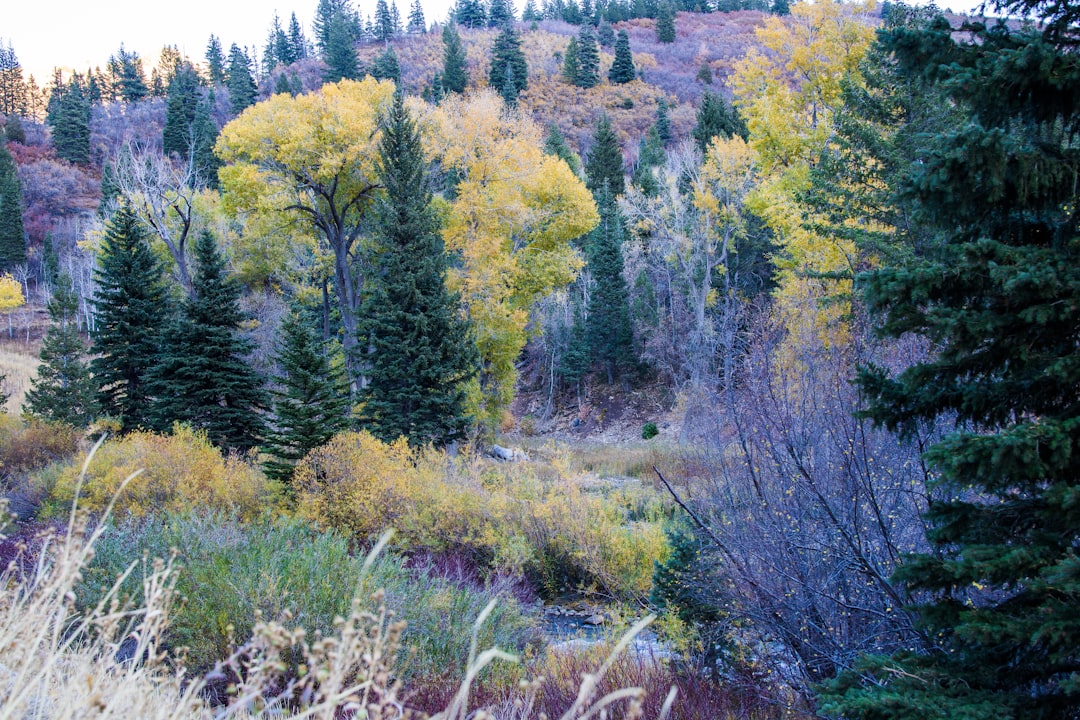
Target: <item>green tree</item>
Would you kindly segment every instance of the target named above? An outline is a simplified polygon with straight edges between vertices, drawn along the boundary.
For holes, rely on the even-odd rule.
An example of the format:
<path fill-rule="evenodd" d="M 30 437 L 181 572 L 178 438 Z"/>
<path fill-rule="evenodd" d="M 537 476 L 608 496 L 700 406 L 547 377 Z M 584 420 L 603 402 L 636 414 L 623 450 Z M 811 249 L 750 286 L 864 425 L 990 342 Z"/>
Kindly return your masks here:
<path fill-rule="evenodd" d="M 234 43 L 230 47 L 227 84 L 232 109 L 234 113 L 238 114 L 254 103 L 257 95 L 257 87 L 252 73 L 250 60 L 246 53 Z"/>
<path fill-rule="evenodd" d="M 576 175 L 580 175 L 581 169 L 581 164 L 579 156 L 570 148 L 566 141 L 557 124 L 551 123 L 548 128 L 548 132 L 545 139 L 544 153 L 563 159 L 574 173 Z"/>
<path fill-rule="evenodd" d="M 151 249 L 140 220 L 126 205 L 122 205 L 107 225 L 101 246 L 95 276 L 97 288 L 93 302 L 96 319 L 90 368 L 97 386 L 97 404 L 103 413 L 120 420 L 123 432 L 150 427 L 151 398 L 148 391 L 149 375 L 160 355 L 162 331 L 168 321 L 169 301 L 161 263 Z"/>
<path fill-rule="evenodd" d="M 196 270 L 192 283 L 192 294 L 184 301 L 180 315 L 166 328 L 161 357 L 152 374 L 151 388 L 155 401 L 151 414 L 156 430 L 168 431 L 176 421 L 206 431 L 211 442 L 220 447 L 245 452 L 258 444 L 266 429 L 259 411 L 267 405 L 263 383 L 246 359 L 253 346 L 241 333 L 240 325 L 245 318 L 239 305 L 240 287 L 229 275 L 212 234 L 203 231 L 194 245 Z"/>
<path fill-rule="evenodd" d="M 410 9 L 406 32 L 410 34 L 423 34 L 427 32 L 427 25 L 423 10 L 419 0 L 413 0 Z"/>
<path fill-rule="evenodd" d="M 405 435 L 411 443 L 442 445 L 462 437 L 471 419 L 465 415 L 465 382 L 477 373 L 479 360 L 457 297 L 448 292 L 445 285 L 447 260 L 432 199 L 419 132 L 405 108 L 402 94 L 398 93 L 379 144 L 378 171 L 385 193 L 378 200 L 374 211 L 377 258 L 372 289 L 366 301 L 364 331 L 369 349 L 364 359 L 369 383 L 363 392 L 362 425 L 386 441 Z"/>
<path fill-rule="evenodd" d="M 632 370 L 637 364 L 634 349 L 627 288 L 623 273 L 624 265 L 621 247 L 624 234 L 623 222 L 613 196 L 606 182 L 600 189 L 597 203 L 601 222 L 590 234 L 587 244 L 587 260 L 593 283 L 589 297 L 587 333 L 590 356 L 593 362 L 601 367 L 606 374 L 608 383 L 613 383 L 616 376 Z"/>
<path fill-rule="evenodd" d="M 222 46 L 220 41 L 216 36 L 212 34 L 209 39 L 205 57 L 207 65 L 207 73 L 209 82 L 211 86 L 223 85 L 225 82 L 225 59 Z"/>
<path fill-rule="evenodd" d="M 90 103 L 84 96 L 79 76 L 75 74 L 66 86 L 54 87 L 53 94 L 50 98 L 47 121 L 51 128 L 53 143 L 58 157 L 76 164 L 87 165 L 90 160 Z"/>
<path fill-rule="evenodd" d="M 308 58 L 311 53 L 309 42 L 304 33 L 294 11 L 291 15 L 288 31 L 288 38 L 292 56 L 294 62 Z"/>
<path fill-rule="evenodd" d="M 278 389 L 271 392 L 274 400 L 273 417 L 263 450 L 271 457 L 263 464 L 267 476 L 288 485 L 296 464 L 310 451 L 325 444 L 335 435 L 348 429 L 351 423 L 349 385 L 341 358 L 340 350 L 332 353 L 330 344 L 321 340 L 299 313 L 293 312 L 286 316 L 279 330 L 276 358 L 281 374 L 273 379 Z"/>
<path fill-rule="evenodd" d="M 182 62 L 177 67 L 169 83 L 167 93 L 165 126 L 164 124 L 162 151 L 167 155 L 175 154 L 184 159 L 189 157 L 193 144 L 192 128 L 201 97 L 199 81 L 194 68 L 190 63 Z"/>
<path fill-rule="evenodd" d="M 611 83 L 620 84 L 631 82 L 635 76 L 635 68 L 630 47 L 628 33 L 624 30 L 619 30 L 615 45 L 615 57 L 608 76 Z"/>
<path fill-rule="evenodd" d="M 704 152 L 711 140 L 717 136 L 727 138 L 737 135 L 744 139 L 748 138 L 748 131 L 744 122 L 736 109 L 724 99 L 721 95 L 706 91 L 703 96 L 696 117 L 697 122 L 693 132 L 693 136 L 700 150 Z"/>
<path fill-rule="evenodd" d="M 563 63 L 561 71 L 562 76 L 565 81 L 575 85 L 580 71 L 579 48 L 579 42 L 577 37 L 571 37 L 569 41 L 563 57 Z"/>
<path fill-rule="evenodd" d="M 212 110 L 214 102 L 214 94 L 212 90 L 198 103 L 190 131 L 192 160 L 196 175 L 196 183 L 213 188 L 218 188 L 218 180 L 217 173 L 220 163 L 214 152 L 214 147 L 219 131 L 212 115 Z"/>
<path fill-rule="evenodd" d="M 522 13 L 522 22 L 527 23 L 537 22 L 543 18 L 542 14 L 537 8 L 535 0 L 526 0 Z"/>
<path fill-rule="evenodd" d="M 358 15 L 352 7 L 350 0 L 319 0 L 313 25 L 315 34 L 315 41 L 320 52 L 324 58 L 328 57 L 331 44 L 331 30 L 336 18 L 342 23 L 342 27 L 352 43 L 357 41 L 362 34 Z"/>
<path fill-rule="evenodd" d="M 137 53 L 126 51 L 122 44 L 116 55 L 110 56 L 107 66 L 111 85 L 118 94 L 120 99 L 125 102 L 137 102 L 149 96 L 149 90 L 146 84 L 142 60 Z"/>
<path fill-rule="evenodd" d="M 654 127 L 661 142 L 665 144 L 671 141 L 673 138 L 668 110 L 667 101 L 661 98 L 658 103 L 655 123 Z"/>
<path fill-rule="evenodd" d="M 657 41 L 661 43 L 673 43 L 676 38 L 675 15 L 675 10 L 670 4 L 665 2 L 659 6 L 655 28 Z"/>
<path fill-rule="evenodd" d="M 904 262 L 872 272 L 863 282 L 871 309 L 881 313 L 883 334 L 925 336 L 934 356 L 895 375 L 873 366 L 859 377 L 873 419 L 896 431 L 913 432 L 921 423 L 941 421 L 953 430 L 924 454 L 934 473 L 926 515 L 933 551 L 908 558 L 895 576 L 923 599 L 912 609 L 924 641 L 888 656 L 869 656 L 823 689 L 822 712 L 854 718 L 1071 718 L 1080 716 L 1080 516 L 1076 499 L 1080 466 L 1080 369 L 1075 342 L 1080 332 L 1080 245 L 1074 180 L 1077 153 L 1070 130 L 1080 124 L 1080 66 L 1074 52 L 1075 4 L 1014 3 L 999 7 L 1011 11 L 1035 10 L 1042 26 L 994 24 L 958 41 L 946 18 L 887 29 L 880 38 L 902 76 L 924 84 L 969 115 L 939 135 L 924 135 L 920 153 L 911 156 L 903 189 L 912 196 L 925 243 Z"/>
<path fill-rule="evenodd" d="M 506 26 L 497 36 L 493 47 L 489 79 L 490 86 L 499 90 L 505 99 L 512 104 L 512 100 L 506 96 L 512 90 L 513 101 L 528 87 L 528 71 L 526 59 L 520 45 L 520 38 L 512 27 Z M 508 82 L 511 87 L 507 87 Z"/>
<path fill-rule="evenodd" d="M 22 67 L 10 42 L 6 48 L 0 44 L 0 114 L 9 118 L 21 116 L 27 114 L 27 88 L 22 76 Z"/>
<path fill-rule="evenodd" d="M 377 41 L 385 43 L 394 37 L 395 33 L 394 21 L 388 4 L 386 0 L 377 0 L 374 21 L 374 36 Z"/>
<path fill-rule="evenodd" d="M 324 51 L 324 59 L 327 67 L 323 75 L 324 82 L 337 82 L 343 79 L 357 79 L 360 74 L 359 63 L 354 45 L 355 41 L 350 22 L 345 15 L 338 14 L 334 16 L 330 24 L 326 47 Z"/>
<path fill-rule="evenodd" d="M 451 22 L 444 26 L 442 33 L 442 38 L 444 46 L 443 61 L 442 86 L 443 92 L 463 93 L 467 85 L 468 79 L 466 68 L 466 55 L 456 26 Z"/>
<path fill-rule="evenodd" d="M 599 83 L 599 57 L 598 46 L 589 26 L 585 25 L 579 32 L 578 41 L 578 71 L 573 84 L 586 89 L 594 87 Z"/>
<path fill-rule="evenodd" d="M 23 221 L 23 199 L 21 186 L 15 163 L 5 144 L 0 141 L 0 269 L 8 270 L 12 267 L 26 262 L 27 256 L 27 244 Z"/>
<path fill-rule="evenodd" d="M 585 165 L 586 186 L 597 196 L 605 185 L 613 196 L 622 195 L 625 191 L 623 156 L 614 130 L 608 117 L 604 115 L 599 119 L 594 133 L 592 146 Z"/>
<path fill-rule="evenodd" d="M 12 114 L 7 116 L 4 126 L 4 137 L 9 142 L 17 142 L 21 144 L 26 144 L 26 138 L 25 129 L 19 115 Z"/>
<path fill-rule="evenodd" d="M 486 22 L 486 11 L 483 3 L 479 0 L 457 0 L 453 12 L 453 21 L 463 27 L 472 29 L 485 27 Z"/>
<path fill-rule="evenodd" d="M 70 276 L 64 274 L 59 277 L 48 307 L 51 324 L 45 336 L 40 354 L 41 363 L 26 395 L 25 410 L 29 415 L 51 422 L 60 422 L 79 428 L 88 426 L 94 419 L 96 411 L 94 382 L 84 359 L 85 349 L 78 323 L 78 298 L 73 289 Z"/>
<path fill-rule="evenodd" d="M 396 55 L 392 46 L 388 45 L 383 53 L 377 56 L 371 68 L 371 75 L 377 79 L 382 80 L 391 80 L 396 83 L 400 83 L 400 66 Z"/>
<path fill-rule="evenodd" d="M 514 9 L 510 0 L 491 0 L 488 15 L 487 25 L 491 28 L 502 28 L 510 25 L 515 21 Z"/>
<path fill-rule="evenodd" d="M 276 12 L 275 11 L 263 53 L 263 71 L 269 77 L 279 65 L 287 66 L 296 61 L 292 51 L 292 46 Z"/>

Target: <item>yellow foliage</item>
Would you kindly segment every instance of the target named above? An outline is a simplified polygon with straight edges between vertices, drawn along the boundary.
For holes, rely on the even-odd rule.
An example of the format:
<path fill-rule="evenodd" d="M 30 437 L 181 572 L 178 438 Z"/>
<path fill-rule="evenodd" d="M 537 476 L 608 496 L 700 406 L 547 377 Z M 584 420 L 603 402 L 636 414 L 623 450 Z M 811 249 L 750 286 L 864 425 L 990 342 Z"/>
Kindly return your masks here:
<path fill-rule="evenodd" d="M 0 311 L 7 311 L 23 305 L 25 301 L 22 291 L 22 287 L 20 283 L 13 278 L 10 274 L 5 273 L 0 276 Z"/>
<path fill-rule="evenodd" d="M 249 519 L 266 510 L 276 491 L 259 469 L 243 459 L 235 456 L 224 457 L 209 441 L 204 433 L 178 424 L 171 435 L 166 436 L 145 432 L 136 432 L 104 444 L 91 459 L 84 484 L 79 491 L 79 507 L 94 512 L 103 511 L 127 477 L 141 470 L 119 495 L 115 513 L 140 517 L 152 512 L 181 512 L 196 507 L 227 511 Z M 79 462 L 60 468 L 48 502 L 57 511 L 64 511 L 74 498 L 82 466 Z"/>

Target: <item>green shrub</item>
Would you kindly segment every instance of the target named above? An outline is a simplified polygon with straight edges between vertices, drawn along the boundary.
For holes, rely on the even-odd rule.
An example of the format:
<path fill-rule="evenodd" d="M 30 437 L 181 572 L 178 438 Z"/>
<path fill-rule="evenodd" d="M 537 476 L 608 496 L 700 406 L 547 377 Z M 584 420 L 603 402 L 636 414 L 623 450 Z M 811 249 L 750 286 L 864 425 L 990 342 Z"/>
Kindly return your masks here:
<path fill-rule="evenodd" d="M 648 422 L 643 426 L 641 435 L 643 439 L 647 440 L 651 439 L 659 434 L 659 430 L 654 422 Z"/>

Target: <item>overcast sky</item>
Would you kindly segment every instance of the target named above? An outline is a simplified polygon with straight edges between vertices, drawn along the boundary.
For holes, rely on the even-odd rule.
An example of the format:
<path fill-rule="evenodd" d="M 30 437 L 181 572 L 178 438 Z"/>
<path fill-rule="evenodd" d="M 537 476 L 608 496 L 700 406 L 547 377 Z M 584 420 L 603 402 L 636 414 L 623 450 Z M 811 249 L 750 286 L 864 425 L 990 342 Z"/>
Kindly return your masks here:
<path fill-rule="evenodd" d="M 40 87 L 48 84 L 54 66 L 83 71 L 92 67 L 104 67 L 108 58 L 123 44 L 127 50 L 137 52 L 143 59 L 148 75 L 165 45 L 175 45 L 195 62 L 202 62 L 209 37 L 212 33 L 219 37 L 226 52 L 231 44 L 256 47 L 261 54 L 275 10 L 286 27 L 291 13 L 295 12 L 310 40 L 312 19 L 319 0 L 282 0 L 291 4 L 277 4 L 277 0 L 180 0 L 169 3 L 135 0 L 10 0 L 0 15 L 0 42 L 12 44 L 26 76 L 33 74 Z M 444 20 L 452 0 L 420 0 L 428 23 Z M 974 8 L 979 0 L 938 0 L 938 5 L 958 11 Z M 376 0 L 355 0 L 354 5 L 364 17 L 373 13 Z M 404 21 L 412 0 L 397 0 Z M 520 12 L 525 0 L 519 0 L 514 3 Z"/>

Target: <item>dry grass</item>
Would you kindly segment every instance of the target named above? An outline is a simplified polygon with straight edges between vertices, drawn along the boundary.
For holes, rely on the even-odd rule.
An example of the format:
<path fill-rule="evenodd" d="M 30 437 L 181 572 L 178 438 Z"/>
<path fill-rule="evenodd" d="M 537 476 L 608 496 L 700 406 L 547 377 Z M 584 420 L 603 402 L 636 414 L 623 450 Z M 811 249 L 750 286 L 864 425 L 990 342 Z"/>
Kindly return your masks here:
<path fill-rule="evenodd" d="M 31 381 L 36 375 L 39 362 L 40 342 L 27 343 L 20 341 L 0 341 L 0 373 L 6 375 L 2 390 L 10 395 L 3 409 L 9 414 L 18 414 L 21 410 L 23 402 Z"/>

